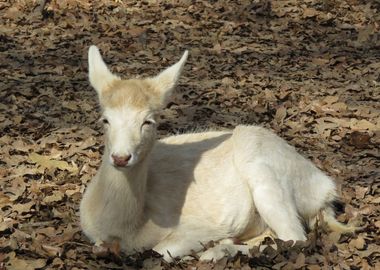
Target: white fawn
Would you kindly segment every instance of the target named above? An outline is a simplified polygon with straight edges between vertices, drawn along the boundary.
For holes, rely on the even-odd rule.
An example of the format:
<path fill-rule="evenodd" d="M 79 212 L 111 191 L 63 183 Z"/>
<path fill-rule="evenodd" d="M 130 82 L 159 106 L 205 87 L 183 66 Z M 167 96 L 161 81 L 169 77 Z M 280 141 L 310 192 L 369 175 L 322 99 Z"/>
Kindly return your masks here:
<path fill-rule="evenodd" d="M 106 130 L 106 143 L 102 162 L 98 172 L 87 188 L 80 205 L 81 226 L 85 234 L 97 245 L 118 240 L 121 247 L 127 254 L 150 248 L 161 254 L 167 261 L 203 250 L 206 243 L 212 240 L 219 241 L 217 245 L 201 254 L 200 260 L 217 260 L 226 255 L 233 255 L 239 250 L 246 254 L 252 245 L 259 243 L 269 231 L 282 240 L 306 240 L 305 226 L 313 227 L 319 212 L 331 228 L 342 231 L 353 231 L 351 227 L 338 223 L 334 217 L 333 204 L 337 197 L 336 186 L 332 180 L 280 138 L 266 129 L 256 126 L 239 126 L 230 131 L 213 131 L 175 135 L 156 141 L 156 115 L 166 104 L 177 82 L 188 55 L 187 50 L 178 62 L 154 77 L 141 79 L 122 79 L 110 72 L 103 60 L 96 46 L 91 46 L 88 53 L 89 69 L 89 79 L 98 94 L 102 110 L 102 117 Z M 235 245 L 231 239 L 238 240 L 246 244 Z"/>

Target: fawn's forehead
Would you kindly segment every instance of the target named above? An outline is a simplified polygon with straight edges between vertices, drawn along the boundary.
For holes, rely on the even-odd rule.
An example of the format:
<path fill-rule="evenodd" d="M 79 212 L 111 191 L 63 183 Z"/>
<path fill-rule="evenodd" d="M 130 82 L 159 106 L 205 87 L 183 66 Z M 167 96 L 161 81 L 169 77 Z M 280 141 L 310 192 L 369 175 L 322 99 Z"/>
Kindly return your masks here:
<path fill-rule="evenodd" d="M 127 107 L 136 109 L 141 110 L 146 110 L 150 108 L 152 99 L 155 93 L 147 81 L 141 80 L 133 79 L 135 80 L 119 80 L 114 82 L 106 89 L 102 92 L 100 100 L 103 108 L 116 109 Z"/>

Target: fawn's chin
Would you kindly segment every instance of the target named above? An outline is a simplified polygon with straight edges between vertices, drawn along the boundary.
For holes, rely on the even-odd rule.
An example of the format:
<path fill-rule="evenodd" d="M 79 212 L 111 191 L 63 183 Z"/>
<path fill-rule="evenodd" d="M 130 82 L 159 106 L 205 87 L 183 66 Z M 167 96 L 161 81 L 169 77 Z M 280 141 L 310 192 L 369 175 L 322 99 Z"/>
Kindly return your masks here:
<path fill-rule="evenodd" d="M 131 168 L 131 166 L 132 168 L 134 164 L 129 164 L 129 163 L 125 165 L 118 165 L 112 162 L 109 163 L 116 169 L 121 170 L 126 170 Z"/>

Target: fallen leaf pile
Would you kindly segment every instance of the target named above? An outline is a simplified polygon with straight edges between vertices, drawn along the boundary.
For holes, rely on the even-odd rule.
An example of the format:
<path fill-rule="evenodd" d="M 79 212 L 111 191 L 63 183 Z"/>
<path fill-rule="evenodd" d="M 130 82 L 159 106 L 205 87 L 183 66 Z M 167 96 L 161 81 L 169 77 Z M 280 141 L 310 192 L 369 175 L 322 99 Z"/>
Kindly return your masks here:
<path fill-rule="evenodd" d="M 45 1 L 9 0 L 0 2 L 0 269 L 131 269 L 135 268 L 168 269 L 380 269 L 380 150 L 380 1 L 344 0 L 285 0 L 225 1 L 181 0 L 177 1 L 55 0 Z M 338 216 L 341 222 L 352 222 L 364 228 L 359 233 L 340 236 L 320 228 L 310 233 L 307 243 L 292 244 L 275 240 L 263 250 L 253 249 L 250 256 L 239 255 L 213 263 L 199 263 L 195 254 L 193 260 L 167 264 L 151 250 L 141 254 L 98 257 L 92 251 L 92 246 L 79 229 L 78 206 L 86 185 L 95 173 L 101 161 L 103 134 L 96 94 L 87 81 L 87 48 L 93 44 L 98 45 L 113 72 L 129 77 L 153 75 L 178 60 L 185 49 L 190 49 L 190 56 L 175 94 L 161 115 L 159 136 L 194 130 L 232 128 L 239 124 L 259 124 L 275 131 L 339 183 L 343 201 L 347 203 L 344 214 Z"/>

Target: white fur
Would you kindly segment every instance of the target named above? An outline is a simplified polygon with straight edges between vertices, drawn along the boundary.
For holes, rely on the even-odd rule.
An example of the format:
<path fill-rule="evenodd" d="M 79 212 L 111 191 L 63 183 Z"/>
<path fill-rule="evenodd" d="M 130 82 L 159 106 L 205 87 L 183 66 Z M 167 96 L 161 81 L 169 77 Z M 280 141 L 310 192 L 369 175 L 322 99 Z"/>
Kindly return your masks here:
<path fill-rule="evenodd" d="M 162 102 L 165 103 L 175 86 L 175 85 L 179 78 L 180 74 L 187 59 L 188 55 L 188 51 L 185 51 L 183 55 L 179 61 L 175 64 L 168 68 L 152 79 L 152 84 L 157 86 L 157 90 L 161 93 Z"/>
<path fill-rule="evenodd" d="M 89 68 L 89 79 L 91 83 L 97 92 L 100 93 L 102 89 L 106 88 L 109 85 L 115 80 L 119 79 L 119 77 L 112 74 L 104 62 L 100 54 L 99 49 L 95 46 L 90 46 L 88 54 Z"/>
<path fill-rule="evenodd" d="M 325 208 L 336 196 L 335 183 L 311 163 L 300 155 L 282 139 L 266 129 L 256 126 L 240 126 L 231 131 L 213 131 L 172 136 L 154 143 L 155 125 L 144 126 L 143 121 L 154 118 L 154 110 L 148 102 L 144 108 L 138 108 L 129 104 L 116 108 L 103 107 L 104 114 L 110 122 L 107 132 L 107 141 L 103 161 L 97 174 L 87 188 L 80 206 L 81 224 L 84 232 L 92 241 L 98 243 L 119 240 L 123 249 L 128 253 L 151 248 L 164 255 L 165 260 L 171 261 L 171 257 L 184 256 L 202 250 L 204 244 L 211 240 L 217 241 L 234 238 L 253 243 L 255 238 L 270 229 L 280 238 L 286 240 L 306 240 L 303 223 L 315 219 L 319 211 Z M 111 74 L 102 60 L 96 47 L 92 46 L 89 53 L 89 78 L 94 87 L 100 94 L 107 82 L 118 77 Z M 176 83 L 187 56 L 187 51 L 179 62 L 149 81 L 160 94 L 164 103 Z M 248 250 L 247 246 L 236 246 L 227 241 L 207 252 L 202 259 L 207 260 L 217 259 L 224 255 Z M 131 163 L 123 168 L 115 167 L 110 158 L 111 153 L 133 156 Z"/>

